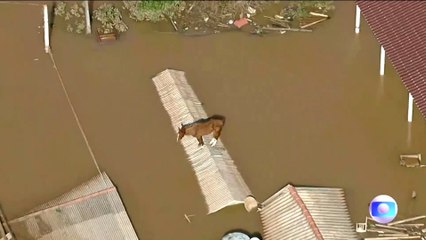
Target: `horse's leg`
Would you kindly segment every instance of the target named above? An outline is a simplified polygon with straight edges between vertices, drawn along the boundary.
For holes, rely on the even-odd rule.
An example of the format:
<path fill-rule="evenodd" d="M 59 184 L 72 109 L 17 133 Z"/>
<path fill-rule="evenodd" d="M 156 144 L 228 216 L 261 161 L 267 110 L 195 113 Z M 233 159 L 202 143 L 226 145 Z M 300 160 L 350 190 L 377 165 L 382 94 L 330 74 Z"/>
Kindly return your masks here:
<path fill-rule="evenodd" d="M 219 129 L 214 132 L 213 134 L 213 138 L 210 142 L 211 146 L 215 146 L 217 143 L 218 139 L 220 136 L 222 128 L 220 126 Z"/>
<path fill-rule="evenodd" d="M 197 137 L 198 142 L 199 142 L 198 146 L 203 146 L 204 144 L 204 142 L 202 136 L 198 136 L 200 137 Z"/>

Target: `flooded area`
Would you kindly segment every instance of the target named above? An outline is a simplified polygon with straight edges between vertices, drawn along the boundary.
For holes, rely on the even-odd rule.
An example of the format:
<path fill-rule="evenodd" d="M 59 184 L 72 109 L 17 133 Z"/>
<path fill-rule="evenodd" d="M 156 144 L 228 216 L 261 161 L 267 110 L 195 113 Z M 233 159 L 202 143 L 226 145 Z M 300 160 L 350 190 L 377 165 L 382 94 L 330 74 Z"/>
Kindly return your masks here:
<path fill-rule="evenodd" d="M 287 184 L 344 188 L 353 222 L 363 222 L 368 213 L 368 204 L 376 195 L 387 194 L 394 197 L 398 204 L 400 218 L 426 214 L 426 190 L 422 181 L 426 169 L 410 169 L 399 166 L 399 155 L 406 153 L 426 153 L 426 127 L 424 119 L 415 107 L 412 125 L 407 123 L 407 105 L 408 93 L 391 65 L 387 61 L 384 78 L 379 76 L 379 45 L 363 18 L 359 35 L 354 34 L 355 3 L 351 2 L 337 2 L 334 17 L 311 32 L 259 37 L 237 32 L 198 37 L 188 37 L 155 31 L 157 26 L 126 21 L 130 30 L 117 41 L 100 45 L 94 37 L 67 33 L 64 28 L 54 24 L 51 36 L 52 52 L 73 104 L 101 169 L 106 171 L 118 189 L 140 239 L 160 240 L 167 239 L 220 239 L 228 230 L 241 229 L 251 232 L 262 232 L 258 213 L 248 213 L 240 205 L 206 216 L 207 209 L 195 176 L 181 145 L 177 143 L 169 118 L 161 103 L 151 78 L 167 68 L 185 71 L 187 78 L 208 114 L 218 113 L 228 117 L 221 139 L 250 189 L 259 201 L 263 201 Z M 43 53 L 42 12 L 39 6 L 0 4 L 1 27 L 0 44 L 3 56 L 0 61 L 0 89 L 2 164 L 0 203 L 9 219 L 19 217 L 32 208 L 65 192 L 94 176 L 97 172 L 74 118 L 48 54 Z M 194 215 L 190 224 L 185 220 L 184 214 Z M 417 191 L 417 199 L 411 199 L 412 190 Z"/>

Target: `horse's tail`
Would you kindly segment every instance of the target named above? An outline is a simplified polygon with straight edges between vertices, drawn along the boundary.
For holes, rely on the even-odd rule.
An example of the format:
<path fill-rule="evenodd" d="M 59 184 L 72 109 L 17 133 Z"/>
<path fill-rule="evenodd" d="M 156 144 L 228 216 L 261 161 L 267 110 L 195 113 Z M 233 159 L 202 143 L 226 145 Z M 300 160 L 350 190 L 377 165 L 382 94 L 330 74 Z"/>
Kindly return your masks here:
<path fill-rule="evenodd" d="M 213 115 L 209 118 L 211 119 L 220 120 L 224 123 L 222 124 L 225 125 L 225 121 L 226 119 L 223 115 L 219 115 L 215 114 L 216 115 Z"/>

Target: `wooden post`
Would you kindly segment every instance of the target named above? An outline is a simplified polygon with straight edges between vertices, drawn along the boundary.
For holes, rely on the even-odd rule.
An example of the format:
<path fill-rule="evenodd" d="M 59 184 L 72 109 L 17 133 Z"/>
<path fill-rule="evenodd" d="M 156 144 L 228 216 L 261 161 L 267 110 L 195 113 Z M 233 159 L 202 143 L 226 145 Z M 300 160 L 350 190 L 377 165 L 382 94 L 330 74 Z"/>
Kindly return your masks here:
<path fill-rule="evenodd" d="M 44 34 L 45 52 L 48 53 L 49 53 L 50 48 L 49 35 L 49 23 L 48 10 L 47 5 L 43 5 L 44 24 Z"/>
<path fill-rule="evenodd" d="M 385 51 L 383 47 L 384 46 L 381 46 L 380 51 L 380 75 L 382 76 L 384 75 L 385 65 Z"/>
<path fill-rule="evenodd" d="M 88 0 L 85 0 L 84 3 L 85 12 L 86 24 L 86 34 L 91 34 L 91 27 L 90 16 L 89 5 Z"/>
<path fill-rule="evenodd" d="M 412 123 L 410 122 L 412 122 L 413 112 L 413 98 L 411 94 L 412 93 L 409 93 L 408 104 L 408 122 Z"/>
<path fill-rule="evenodd" d="M 358 5 L 356 5 L 356 11 L 355 26 L 355 33 L 358 34 L 360 30 L 360 15 L 361 11 Z"/>

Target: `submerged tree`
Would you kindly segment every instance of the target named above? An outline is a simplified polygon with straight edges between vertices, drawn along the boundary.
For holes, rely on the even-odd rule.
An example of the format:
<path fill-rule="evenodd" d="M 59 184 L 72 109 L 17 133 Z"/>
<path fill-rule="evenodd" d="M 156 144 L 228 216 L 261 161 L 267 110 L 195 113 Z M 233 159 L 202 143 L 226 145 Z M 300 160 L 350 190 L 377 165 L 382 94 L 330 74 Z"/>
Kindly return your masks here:
<path fill-rule="evenodd" d="M 290 1 L 286 7 L 282 10 L 281 15 L 291 20 L 298 20 L 303 18 L 308 17 L 310 12 L 315 12 L 324 14 L 330 11 L 335 9 L 333 2 L 334 1 Z"/>
<path fill-rule="evenodd" d="M 123 1 L 124 9 L 128 10 L 130 14 L 130 18 L 139 21 L 148 21 L 157 22 L 163 20 L 167 17 L 172 17 L 184 9 L 185 3 L 184 1 L 169 1 L 147 0 L 140 0 L 138 1 Z"/>
<path fill-rule="evenodd" d="M 84 31 L 86 27 L 84 15 L 84 7 L 83 3 L 79 4 L 77 3 L 73 3 L 70 8 L 69 6 L 68 8 L 67 3 L 63 2 L 57 2 L 54 11 L 55 16 L 58 16 L 63 17 L 66 23 L 66 28 L 68 32 L 74 32 L 80 34 Z"/>
<path fill-rule="evenodd" d="M 93 10 L 94 18 L 97 20 L 102 24 L 102 27 L 99 29 L 101 33 L 111 33 L 115 30 L 119 32 L 124 32 L 128 30 L 127 26 L 122 19 L 122 16 L 120 10 L 111 4 L 110 3 L 101 5 L 98 9 Z"/>

